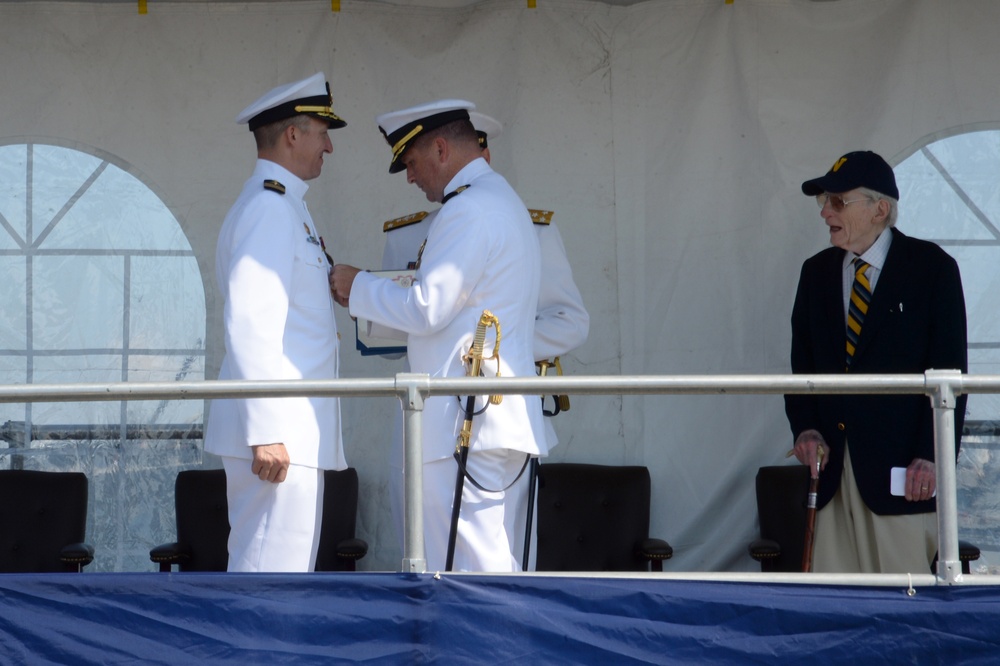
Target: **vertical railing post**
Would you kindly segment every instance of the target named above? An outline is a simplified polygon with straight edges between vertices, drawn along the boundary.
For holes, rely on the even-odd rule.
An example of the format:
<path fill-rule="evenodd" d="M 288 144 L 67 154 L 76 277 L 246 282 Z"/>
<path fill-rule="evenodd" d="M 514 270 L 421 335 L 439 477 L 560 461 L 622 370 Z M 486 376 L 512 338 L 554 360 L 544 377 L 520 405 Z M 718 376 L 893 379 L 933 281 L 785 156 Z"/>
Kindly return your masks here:
<path fill-rule="evenodd" d="M 932 403 L 935 439 L 935 464 L 937 495 L 938 552 L 937 573 L 939 583 L 953 584 L 961 578 L 962 573 L 958 547 L 956 454 L 955 447 L 955 418 L 956 396 L 961 393 L 962 376 L 959 370 L 927 370 L 925 374 L 925 380 L 929 388 L 935 389 L 929 395 Z"/>
<path fill-rule="evenodd" d="M 423 486 L 422 421 L 425 397 L 429 391 L 429 375 L 414 373 L 397 373 L 396 378 L 396 385 L 402 404 L 404 415 L 404 537 L 402 567 L 401 571 L 405 573 L 426 573 L 426 554 L 424 541 Z"/>

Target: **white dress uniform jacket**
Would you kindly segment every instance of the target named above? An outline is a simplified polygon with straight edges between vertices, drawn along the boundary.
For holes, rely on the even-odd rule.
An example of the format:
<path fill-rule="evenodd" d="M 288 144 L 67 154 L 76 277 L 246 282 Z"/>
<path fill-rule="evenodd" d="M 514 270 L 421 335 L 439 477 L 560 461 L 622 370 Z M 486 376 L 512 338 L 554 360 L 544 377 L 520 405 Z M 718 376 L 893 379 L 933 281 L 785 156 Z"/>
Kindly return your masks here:
<path fill-rule="evenodd" d="M 408 358 L 412 372 L 427 373 L 432 377 L 463 376 L 467 373 L 461 356 L 468 351 L 481 314 L 486 308 L 499 318 L 502 335 L 500 352 L 502 377 L 534 375 L 533 332 L 540 283 L 540 250 L 529 214 L 513 188 L 480 157 L 463 168 L 443 191 L 449 194 L 464 185 L 470 186 L 439 209 L 429 232 L 414 285 L 405 289 L 390 281 L 360 272 L 355 279 L 350 296 L 350 314 L 407 333 Z M 505 395 L 500 405 L 491 405 L 473 421 L 471 451 L 507 449 L 542 455 L 547 454 L 540 403 L 536 396 Z M 464 415 L 458 399 L 449 396 L 428 398 L 424 412 L 424 462 L 451 457 Z M 483 362 L 483 375 L 496 376 L 496 362 Z M 492 352 L 492 331 L 487 337 L 487 355 Z"/>
<path fill-rule="evenodd" d="M 330 379 L 338 377 L 338 338 L 328 279 L 330 267 L 303 198 L 309 186 L 278 164 L 258 158 L 255 169 L 223 223 L 216 254 L 216 277 L 224 302 L 226 352 L 218 378 L 263 380 Z M 205 449 L 215 455 L 252 459 L 252 445 L 284 442 L 293 465 L 325 469 L 346 469 L 340 427 L 340 407 L 338 398 L 292 397 L 213 400 L 206 432 Z M 276 180 L 286 188 L 285 194 L 264 188 L 264 180 Z"/>
<path fill-rule="evenodd" d="M 564 355 L 579 347 L 586 341 L 589 331 L 589 316 L 574 280 L 564 245 L 557 227 L 550 221 L 533 223 L 539 243 L 541 255 L 540 292 L 534 326 L 533 353 L 535 361 L 551 360 Z M 398 228 L 387 228 L 382 260 L 382 270 L 397 270 L 406 268 L 416 262 L 421 246 L 427 237 L 438 211 L 414 214 L 415 223 L 405 217 Z M 554 449 L 559 441 L 550 419 L 544 419 L 548 450 Z M 393 451 L 397 458 L 401 458 L 402 443 L 395 441 Z M 401 438 L 401 422 L 396 424 L 395 440 Z M 403 355 L 388 355 L 387 358 L 399 358 Z"/>
<path fill-rule="evenodd" d="M 554 223 L 534 223 L 541 254 L 541 269 L 539 297 L 534 330 L 533 353 L 535 361 L 549 360 L 566 354 L 582 345 L 586 341 L 589 331 L 589 315 L 585 307 L 579 290 L 575 283 L 560 232 Z M 387 231 L 381 266 L 384 271 L 404 269 L 417 260 L 421 245 L 428 236 L 430 227 L 438 212 L 433 210 L 418 221 Z"/>
<path fill-rule="evenodd" d="M 551 360 L 568 353 L 584 344 L 589 332 L 589 315 L 583 304 L 582 297 L 573 279 L 572 272 L 560 234 L 554 223 L 534 225 L 541 249 L 541 280 L 538 307 L 536 315 L 533 348 L 535 361 Z"/>
<path fill-rule="evenodd" d="M 421 247 L 428 235 L 430 225 L 437 214 L 437 210 L 429 213 L 423 211 L 388 222 L 383 225 L 383 230 L 386 234 L 385 244 L 383 248 L 382 265 L 382 270 L 398 270 L 412 268 L 416 263 L 419 257 Z"/>

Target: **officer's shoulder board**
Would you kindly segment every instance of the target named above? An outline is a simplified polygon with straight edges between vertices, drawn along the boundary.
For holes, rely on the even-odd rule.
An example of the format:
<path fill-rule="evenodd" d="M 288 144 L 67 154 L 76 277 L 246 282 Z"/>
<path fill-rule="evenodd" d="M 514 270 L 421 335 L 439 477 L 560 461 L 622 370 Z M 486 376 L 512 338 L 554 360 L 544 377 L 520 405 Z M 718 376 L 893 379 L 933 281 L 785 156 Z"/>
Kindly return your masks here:
<path fill-rule="evenodd" d="M 549 211 L 537 209 L 528 209 L 534 224 L 541 225 L 549 225 L 554 214 L 554 211 Z"/>
<path fill-rule="evenodd" d="M 387 221 L 383 224 L 383 232 L 387 232 L 414 224 L 421 221 L 427 217 L 429 213 L 425 211 L 421 211 L 416 213 L 415 213 Z"/>
<path fill-rule="evenodd" d="M 276 180 L 271 179 L 267 179 L 263 181 L 263 185 L 264 189 L 268 190 L 273 191 L 283 196 L 286 192 L 286 188 L 283 184 Z"/>

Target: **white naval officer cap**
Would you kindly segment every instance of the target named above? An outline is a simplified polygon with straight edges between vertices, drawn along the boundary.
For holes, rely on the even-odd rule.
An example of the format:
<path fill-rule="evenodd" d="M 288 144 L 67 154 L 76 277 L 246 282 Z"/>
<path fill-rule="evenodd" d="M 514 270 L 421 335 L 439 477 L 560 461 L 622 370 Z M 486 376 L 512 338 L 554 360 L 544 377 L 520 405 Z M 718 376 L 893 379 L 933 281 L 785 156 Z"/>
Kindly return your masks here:
<path fill-rule="evenodd" d="M 298 115 L 309 115 L 327 122 L 330 129 L 345 127 L 347 123 L 333 112 L 332 101 L 329 84 L 321 71 L 310 77 L 272 89 L 242 111 L 236 119 L 239 124 L 248 124 L 251 132 L 262 126 Z"/>
<path fill-rule="evenodd" d="M 492 138 L 495 139 L 502 132 L 503 128 L 502 123 L 491 117 L 476 111 L 470 111 L 469 116 L 479 138 L 480 147 L 484 149 L 488 147 L 488 140 Z"/>
<path fill-rule="evenodd" d="M 422 134 L 454 121 L 470 118 L 470 112 L 475 109 L 475 104 L 464 100 L 452 99 L 444 99 L 376 116 L 376 121 L 393 153 L 389 173 L 398 173 L 406 168 L 399 159 L 416 138 Z"/>

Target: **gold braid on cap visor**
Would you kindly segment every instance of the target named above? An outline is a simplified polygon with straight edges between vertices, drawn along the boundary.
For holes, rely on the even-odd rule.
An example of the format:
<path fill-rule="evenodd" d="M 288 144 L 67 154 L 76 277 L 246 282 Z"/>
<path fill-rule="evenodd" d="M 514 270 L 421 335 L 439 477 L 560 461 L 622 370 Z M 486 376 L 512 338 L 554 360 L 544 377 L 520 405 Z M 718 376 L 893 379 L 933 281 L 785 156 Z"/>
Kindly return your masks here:
<path fill-rule="evenodd" d="M 411 139 L 422 131 L 423 131 L 423 125 L 419 124 L 417 126 L 397 142 L 392 148 L 393 156 L 393 163 L 397 160 L 401 154 L 405 149 L 407 144 Z"/>
<path fill-rule="evenodd" d="M 293 108 L 298 114 L 309 113 L 313 113 L 321 116 L 325 118 L 329 118 L 335 120 L 342 121 L 342 119 L 335 114 L 330 106 L 320 106 L 298 105 Z"/>

